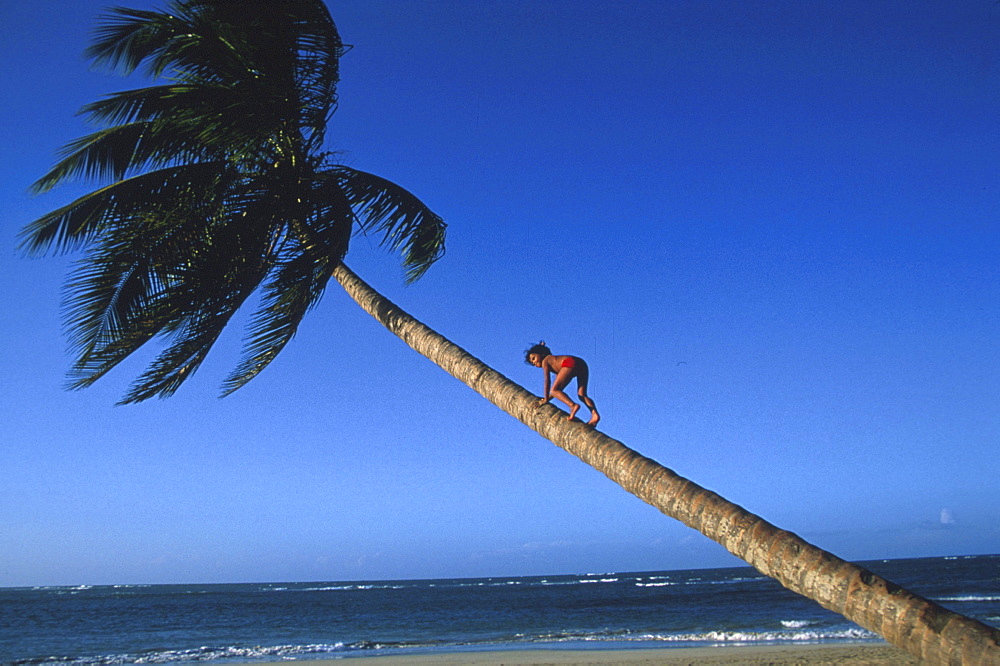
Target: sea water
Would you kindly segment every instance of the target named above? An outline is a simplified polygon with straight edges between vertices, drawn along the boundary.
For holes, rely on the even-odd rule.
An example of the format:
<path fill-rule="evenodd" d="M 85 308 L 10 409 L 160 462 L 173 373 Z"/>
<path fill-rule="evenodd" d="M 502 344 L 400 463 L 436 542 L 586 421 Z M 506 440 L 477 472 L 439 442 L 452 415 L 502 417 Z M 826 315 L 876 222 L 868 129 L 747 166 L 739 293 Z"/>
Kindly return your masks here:
<path fill-rule="evenodd" d="M 854 642 L 879 641 L 876 636 L 782 587 L 748 567 L 698 570 L 462 579 L 344 582 L 0 588 L 0 662 L 7 664 L 61 663 L 106 664 L 210 662 L 223 663 L 505 649 L 586 649 Z M 946 607 L 995 626 L 1000 626 L 1000 555 L 875 561 L 862 565 Z"/>

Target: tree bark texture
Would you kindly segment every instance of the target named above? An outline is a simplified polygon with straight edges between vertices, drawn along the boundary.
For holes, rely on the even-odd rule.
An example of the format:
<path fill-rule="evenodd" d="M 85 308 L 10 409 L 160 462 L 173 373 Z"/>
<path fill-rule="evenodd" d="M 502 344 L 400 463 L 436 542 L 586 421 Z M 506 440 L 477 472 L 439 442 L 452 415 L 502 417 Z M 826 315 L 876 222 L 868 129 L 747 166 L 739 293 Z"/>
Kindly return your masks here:
<path fill-rule="evenodd" d="M 550 404 L 538 406 L 538 397 L 496 371 L 397 307 L 340 263 L 333 275 L 360 306 L 407 344 L 515 418 L 602 473 L 639 498 L 724 546 L 727 550 L 786 587 L 851 620 L 930 664 L 1000 664 L 1000 630 L 946 609 L 860 567 L 839 558 L 774 525 L 578 421 L 567 422 L 565 412 Z"/>

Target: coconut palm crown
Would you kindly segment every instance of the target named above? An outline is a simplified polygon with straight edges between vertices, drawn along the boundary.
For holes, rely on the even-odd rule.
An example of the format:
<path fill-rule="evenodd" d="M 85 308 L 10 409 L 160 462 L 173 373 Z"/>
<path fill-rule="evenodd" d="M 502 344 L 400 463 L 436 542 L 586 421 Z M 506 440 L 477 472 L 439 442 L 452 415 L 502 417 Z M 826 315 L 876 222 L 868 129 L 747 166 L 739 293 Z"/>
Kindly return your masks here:
<path fill-rule="evenodd" d="M 65 146 L 56 165 L 32 186 L 38 194 L 71 179 L 84 178 L 104 185 L 31 223 L 22 231 L 22 246 L 31 253 L 87 249 L 68 284 L 66 314 L 76 359 L 70 371 L 71 388 L 87 387 L 152 338 L 166 338 L 165 348 L 129 389 L 122 403 L 169 396 L 197 369 L 230 319 L 252 294 L 259 293 L 259 305 L 249 323 L 241 362 L 223 383 L 223 395 L 236 390 L 258 374 L 292 338 L 303 316 L 316 304 L 355 233 L 378 233 L 384 246 L 399 252 L 407 281 L 415 281 L 444 253 L 445 223 L 413 195 L 389 181 L 336 163 L 323 146 L 327 124 L 336 107 L 340 57 L 346 51 L 327 8 L 320 0 L 249 3 L 239 0 L 170 0 L 164 12 L 117 8 L 105 16 L 86 54 L 97 64 L 127 76 L 142 66 L 157 85 L 114 93 L 81 110 L 99 129 Z"/>

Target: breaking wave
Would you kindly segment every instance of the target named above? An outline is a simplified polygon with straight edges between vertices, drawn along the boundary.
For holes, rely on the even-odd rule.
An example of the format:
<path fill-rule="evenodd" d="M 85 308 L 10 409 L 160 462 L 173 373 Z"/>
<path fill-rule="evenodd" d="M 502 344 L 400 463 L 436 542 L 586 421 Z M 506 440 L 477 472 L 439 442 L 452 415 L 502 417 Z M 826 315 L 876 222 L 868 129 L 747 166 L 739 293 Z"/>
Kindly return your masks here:
<path fill-rule="evenodd" d="M 498 641 L 443 642 L 439 643 L 365 641 L 329 644 L 267 646 L 222 646 L 83 657 L 54 656 L 9 662 L 17 666 L 40 664 L 66 664 L 84 666 L 114 666 L 130 664 L 161 664 L 220 661 L 254 661 L 270 659 L 294 659 L 379 651 L 390 653 L 417 653 L 428 650 L 456 652 L 465 649 L 487 649 L 528 648 L 546 645 L 584 643 L 619 643 L 629 647 L 645 644 L 701 646 L 762 644 L 791 644 L 877 640 L 876 634 L 859 629 L 753 632 L 729 631 L 713 631 L 694 633 L 635 633 L 627 631 L 609 631 L 597 633 L 562 632 L 531 635 L 520 634 Z M 790 621 L 781 623 L 789 629 L 812 623 Z"/>

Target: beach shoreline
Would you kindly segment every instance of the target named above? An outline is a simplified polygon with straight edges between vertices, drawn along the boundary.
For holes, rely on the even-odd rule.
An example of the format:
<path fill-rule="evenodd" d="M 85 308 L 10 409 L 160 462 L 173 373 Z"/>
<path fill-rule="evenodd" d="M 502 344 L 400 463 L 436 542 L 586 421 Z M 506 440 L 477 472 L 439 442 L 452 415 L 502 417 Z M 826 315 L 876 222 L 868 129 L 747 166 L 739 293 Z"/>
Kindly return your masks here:
<path fill-rule="evenodd" d="M 0 589 L 0 625 L 5 626 L 0 661 L 15 663 L 62 663 L 228 665 L 302 662 L 300 666 L 335 666 L 329 662 L 368 660 L 358 666 L 424 666 L 428 664 L 487 666 L 706 664 L 914 664 L 920 662 L 866 630 L 781 587 L 777 582 L 744 567 L 681 571 L 579 574 L 499 578 L 391 581 L 90 586 Z M 992 624 L 1000 615 L 1000 602 L 994 583 L 1000 555 L 956 558 L 941 557 L 872 562 L 872 570 L 953 606 L 954 610 Z"/>
<path fill-rule="evenodd" d="M 838 644 L 776 645 L 649 648 L 598 649 L 589 650 L 548 648 L 385 655 L 344 655 L 334 659 L 296 660 L 309 666 L 331 665 L 349 660 L 371 665 L 392 666 L 424 666 L 436 664 L 477 666 L 508 666 L 639 665 L 679 666 L 684 665 L 805 665 L 847 664 L 860 665 L 917 665 L 920 660 L 893 646 L 882 643 L 847 643 Z M 257 666 L 287 666 L 289 661 L 265 663 Z"/>

